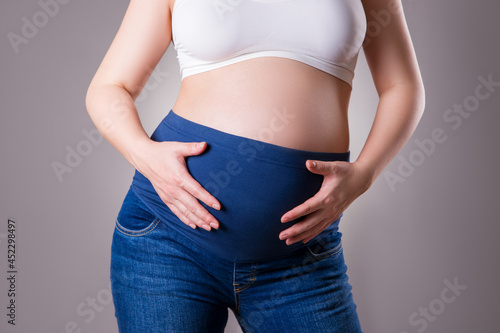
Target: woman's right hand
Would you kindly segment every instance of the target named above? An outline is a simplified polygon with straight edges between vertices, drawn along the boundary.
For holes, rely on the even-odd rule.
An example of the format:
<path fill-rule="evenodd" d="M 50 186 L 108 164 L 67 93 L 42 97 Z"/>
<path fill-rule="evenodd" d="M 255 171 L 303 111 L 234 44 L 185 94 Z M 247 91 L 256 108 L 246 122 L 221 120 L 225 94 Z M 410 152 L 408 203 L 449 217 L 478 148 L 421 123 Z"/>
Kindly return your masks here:
<path fill-rule="evenodd" d="M 157 142 L 152 140 L 148 140 L 147 144 L 141 148 L 140 157 L 134 161 L 136 169 L 150 181 L 160 198 L 181 221 L 194 229 L 198 226 L 210 232 L 211 228 L 218 229 L 219 224 L 215 217 L 204 208 L 197 199 L 199 199 L 207 205 L 215 209 L 220 210 L 220 203 L 190 175 L 187 168 L 185 158 L 189 156 L 200 155 L 206 148 L 206 142 L 181 142 L 171 141 Z"/>

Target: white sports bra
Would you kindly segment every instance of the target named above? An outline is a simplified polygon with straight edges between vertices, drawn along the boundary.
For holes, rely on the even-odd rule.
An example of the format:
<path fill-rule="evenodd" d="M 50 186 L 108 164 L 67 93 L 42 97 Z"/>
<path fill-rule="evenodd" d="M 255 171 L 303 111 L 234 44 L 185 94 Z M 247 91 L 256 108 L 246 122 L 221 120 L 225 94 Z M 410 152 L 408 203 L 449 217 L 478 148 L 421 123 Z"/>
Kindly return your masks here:
<path fill-rule="evenodd" d="M 172 13 L 172 39 L 180 66 L 181 80 L 188 76 L 218 68 L 248 59 L 260 57 L 282 57 L 296 60 L 328 73 L 352 85 L 357 59 L 365 36 L 367 24 L 363 7 L 360 0 L 175 0 Z"/>

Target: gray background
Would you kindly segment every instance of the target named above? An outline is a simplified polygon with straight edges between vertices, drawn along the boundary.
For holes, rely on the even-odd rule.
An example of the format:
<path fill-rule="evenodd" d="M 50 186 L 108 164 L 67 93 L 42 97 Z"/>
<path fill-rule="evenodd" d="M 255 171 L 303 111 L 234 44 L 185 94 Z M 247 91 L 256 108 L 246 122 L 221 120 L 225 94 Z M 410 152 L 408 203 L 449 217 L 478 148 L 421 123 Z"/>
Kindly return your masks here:
<path fill-rule="evenodd" d="M 426 88 L 427 98 L 426 111 L 412 139 L 370 189 L 347 210 L 341 224 L 348 271 L 364 332 L 383 333 L 444 332 L 499 332 L 500 292 L 498 287 L 499 219 L 498 135 L 500 91 L 498 87 L 456 129 L 443 118 L 449 108 L 472 100 L 480 76 L 500 82 L 499 4 L 497 0 L 469 1 L 464 0 L 418 1 L 405 0 L 404 7 Z M 36 0 L 18 2 L 4 1 L 0 3 L 1 110 L 0 137 L 1 160 L 0 187 L 0 270 L 0 332 L 117 332 L 108 280 L 111 238 L 115 219 L 134 172 L 133 167 L 105 140 L 90 143 L 83 132 L 95 130 L 84 104 L 86 89 L 115 34 L 129 2 L 116 0 L 74 1 L 62 5 L 16 53 L 7 36 L 11 32 L 21 35 L 24 17 L 31 21 L 42 9 Z M 137 103 L 145 129 L 149 134 L 170 109 L 179 91 L 180 77 L 174 49 L 170 47 Z M 359 58 L 350 110 L 353 160 L 357 157 L 370 128 L 377 103 L 377 96 L 362 52 Z M 7 324 L 7 218 L 17 222 L 17 323 L 15 327 Z M 87 155 L 59 179 L 53 169 L 53 162 L 64 164 L 68 149 L 87 148 Z M 435 128 L 441 128 L 447 139 L 427 155 L 420 153 L 416 140 L 427 141 Z M 397 175 L 402 161 L 411 159 L 420 164 L 392 188 L 386 179 L 390 172 Z M 450 297 L 445 280 L 454 282 L 468 287 L 458 292 L 453 301 L 444 304 L 441 294 Z M 226 332 L 240 332 L 232 316 Z M 429 307 L 432 318 L 424 319 L 417 312 Z M 410 318 L 415 311 L 420 322 L 411 324 Z"/>

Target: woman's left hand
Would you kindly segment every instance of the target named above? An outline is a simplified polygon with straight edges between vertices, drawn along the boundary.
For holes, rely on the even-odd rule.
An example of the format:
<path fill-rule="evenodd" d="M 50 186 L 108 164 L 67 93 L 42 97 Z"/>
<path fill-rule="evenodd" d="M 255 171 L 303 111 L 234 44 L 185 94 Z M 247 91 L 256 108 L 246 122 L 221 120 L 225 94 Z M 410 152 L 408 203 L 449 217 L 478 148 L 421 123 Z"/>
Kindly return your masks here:
<path fill-rule="evenodd" d="M 307 160 L 306 165 L 309 171 L 324 176 L 321 188 L 315 195 L 303 203 L 284 214 L 280 221 L 284 223 L 294 220 L 302 216 L 308 215 L 301 221 L 296 223 L 292 226 L 281 232 L 279 236 L 281 240 L 286 240 L 286 244 L 290 245 L 299 241 L 306 243 L 324 230 L 332 223 L 337 220 L 353 201 L 363 193 L 371 186 L 372 180 L 368 169 L 356 162 Z"/>

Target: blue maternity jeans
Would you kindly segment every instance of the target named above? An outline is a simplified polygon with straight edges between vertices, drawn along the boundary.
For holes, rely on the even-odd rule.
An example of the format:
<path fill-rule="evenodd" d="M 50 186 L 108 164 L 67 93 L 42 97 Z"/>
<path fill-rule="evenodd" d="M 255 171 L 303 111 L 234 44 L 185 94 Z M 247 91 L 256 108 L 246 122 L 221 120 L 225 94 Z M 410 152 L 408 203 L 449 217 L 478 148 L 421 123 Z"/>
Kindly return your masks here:
<path fill-rule="evenodd" d="M 149 181 L 137 171 L 117 217 L 111 251 L 111 277 L 113 300 L 120 333 L 203 332 L 223 333 L 228 317 L 228 308 L 232 310 L 244 332 L 316 332 L 357 333 L 361 331 L 344 260 L 338 219 L 306 245 L 300 242 L 288 246 L 277 237 L 280 232 L 303 219 L 281 224 L 281 215 L 314 195 L 321 186 L 322 176 L 309 172 L 304 164 L 307 159 L 348 161 L 348 154 L 312 152 L 287 148 L 237 136 L 195 123 L 181 117 L 170 111 L 151 136 L 154 141 L 207 142 L 208 146 L 204 153 L 186 159 L 188 169 L 192 176 L 221 202 L 222 208 L 219 212 L 203 204 L 220 222 L 219 230 L 207 231 L 201 228 L 191 229 L 173 214 L 157 195 Z"/>

